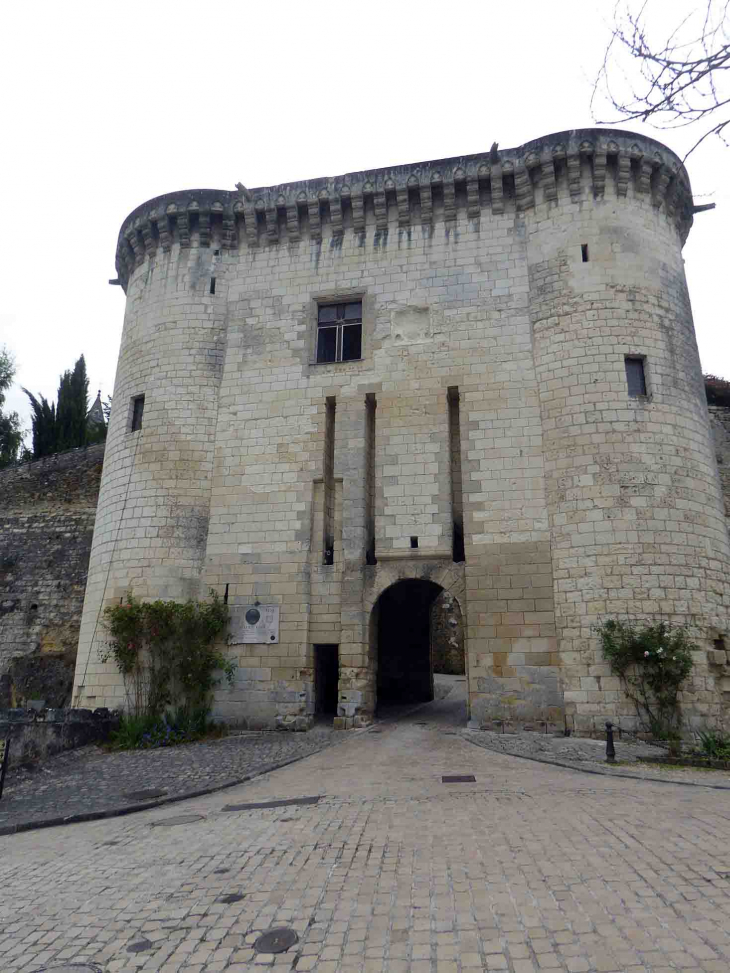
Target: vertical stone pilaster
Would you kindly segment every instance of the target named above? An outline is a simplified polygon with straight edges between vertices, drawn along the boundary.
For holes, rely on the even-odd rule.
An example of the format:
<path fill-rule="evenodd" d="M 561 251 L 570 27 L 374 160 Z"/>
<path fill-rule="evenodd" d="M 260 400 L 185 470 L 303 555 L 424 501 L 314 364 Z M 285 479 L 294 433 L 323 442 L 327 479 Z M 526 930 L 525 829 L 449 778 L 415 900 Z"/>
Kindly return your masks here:
<path fill-rule="evenodd" d="M 375 672 L 370 659 L 368 618 L 364 606 L 364 569 L 367 545 L 366 451 L 367 437 L 366 428 L 367 418 L 365 394 L 337 400 L 335 443 L 335 474 L 342 477 L 343 485 L 342 514 L 342 560 L 340 667 L 338 718 L 336 725 L 344 729 L 369 721 L 374 711 L 375 699 Z"/>

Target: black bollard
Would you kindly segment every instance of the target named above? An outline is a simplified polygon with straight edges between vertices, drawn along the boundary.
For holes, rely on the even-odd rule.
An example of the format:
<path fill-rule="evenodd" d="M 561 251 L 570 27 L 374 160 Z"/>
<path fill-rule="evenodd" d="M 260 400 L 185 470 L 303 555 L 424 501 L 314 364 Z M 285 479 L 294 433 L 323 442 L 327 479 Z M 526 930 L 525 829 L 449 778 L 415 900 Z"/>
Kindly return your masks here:
<path fill-rule="evenodd" d="M 613 736 L 613 724 L 608 720 L 605 725 L 606 727 L 606 763 L 615 763 L 615 752 Z"/>

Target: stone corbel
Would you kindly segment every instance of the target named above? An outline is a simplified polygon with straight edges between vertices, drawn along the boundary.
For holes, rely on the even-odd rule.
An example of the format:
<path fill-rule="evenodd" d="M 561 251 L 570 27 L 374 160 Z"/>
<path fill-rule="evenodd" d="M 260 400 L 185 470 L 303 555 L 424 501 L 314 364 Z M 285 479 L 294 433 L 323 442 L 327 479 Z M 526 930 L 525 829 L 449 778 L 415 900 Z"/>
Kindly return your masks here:
<path fill-rule="evenodd" d="M 269 201 L 265 208 L 265 218 L 267 238 L 267 242 L 273 244 L 277 243 L 279 239 L 278 216 L 277 206 Z"/>
<path fill-rule="evenodd" d="M 287 233 L 288 239 L 292 242 L 296 242 L 300 240 L 300 226 L 298 208 L 297 203 L 289 203 L 286 208 L 286 217 Z"/>
<path fill-rule="evenodd" d="M 466 183 L 467 197 L 467 217 L 470 219 L 479 219 L 481 215 L 479 196 L 479 185 L 478 176 L 472 175 L 467 177 Z"/>
<path fill-rule="evenodd" d="M 211 219 L 210 212 L 206 210 L 201 210 L 199 213 L 199 232 L 200 248 L 209 248 L 211 243 Z"/>
<path fill-rule="evenodd" d="M 363 194 L 357 190 L 351 194 L 351 200 L 353 224 L 353 228 L 355 232 L 360 233 L 365 230 L 365 220 Z"/>
<path fill-rule="evenodd" d="M 398 215 L 398 225 L 402 228 L 406 228 L 410 226 L 410 211 L 408 193 L 408 188 L 404 186 L 398 188 L 396 191 Z"/>
<path fill-rule="evenodd" d="M 492 212 L 499 215 L 504 213 L 503 181 L 502 180 L 502 166 L 499 162 L 491 166 L 490 180 L 491 182 L 491 192 Z"/>
<path fill-rule="evenodd" d="M 190 248 L 190 241 L 189 220 L 187 212 L 181 212 L 177 214 L 177 225 L 181 248 Z"/>
<path fill-rule="evenodd" d="M 528 172 L 524 164 L 518 162 L 515 166 L 514 172 L 515 184 L 516 206 L 519 211 L 523 211 L 534 207 L 534 194 L 531 180 Z"/>
<path fill-rule="evenodd" d="M 432 196 L 432 192 L 430 184 L 426 184 L 419 187 L 421 220 L 422 224 L 431 224 L 433 219 Z"/>
<path fill-rule="evenodd" d="M 381 231 L 387 230 L 388 224 L 387 199 L 384 189 L 376 189 L 374 193 L 374 204 L 376 223 L 376 230 Z"/>

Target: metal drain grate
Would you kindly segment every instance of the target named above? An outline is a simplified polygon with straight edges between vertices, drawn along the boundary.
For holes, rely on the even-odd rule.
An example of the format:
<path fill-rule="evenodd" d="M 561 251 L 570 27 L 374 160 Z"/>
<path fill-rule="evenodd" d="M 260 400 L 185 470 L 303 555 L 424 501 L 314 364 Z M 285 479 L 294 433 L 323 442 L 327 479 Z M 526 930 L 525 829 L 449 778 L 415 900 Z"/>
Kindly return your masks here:
<path fill-rule="evenodd" d="M 253 947 L 256 952 L 265 953 L 283 953 L 298 942 L 298 936 L 294 930 L 287 927 L 278 927 L 270 930 L 258 937 Z"/>
<path fill-rule="evenodd" d="M 298 805 L 316 805 L 321 798 L 321 794 L 320 796 L 305 797 L 266 802 L 226 805 L 222 807 L 221 811 L 236 811 L 262 809 L 282 807 Z"/>
<path fill-rule="evenodd" d="M 165 790 L 159 790 L 150 789 L 146 790 L 142 790 L 125 793 L 123 796 L 128 799 L 134 801 L 139 801 L 155 799 L 165 796 L 168 792 Z"/>
<path fill-rule="evenodd" d="M 474 783 L 476 780 L 474 775 L 450 775 L 448 776 L 442 776 L 442 783 Z"/>
<path fill-rule="evenodd" d="M 83 963 L 72 963 L 52 966 L 45 966 L 37 970 L 32 973 L 104 973 L 103 968 L 95 964 Z"/>
<path fill-rule="evenodd" d="M 156 827 L 169 827 L 196 822 L 205 819 L 203 815 L 195 814 L 189 814 L 185 815 L 181 815 L 153 822 L 151 826 Z"/>
<path fill-rule="evenodd" d="M 127 952 L 132 953 L 137 953 L 149 950 L 153 948 L 153 943 L 147 939 L 143 939 L 131 944 L 127 948 Z"/>

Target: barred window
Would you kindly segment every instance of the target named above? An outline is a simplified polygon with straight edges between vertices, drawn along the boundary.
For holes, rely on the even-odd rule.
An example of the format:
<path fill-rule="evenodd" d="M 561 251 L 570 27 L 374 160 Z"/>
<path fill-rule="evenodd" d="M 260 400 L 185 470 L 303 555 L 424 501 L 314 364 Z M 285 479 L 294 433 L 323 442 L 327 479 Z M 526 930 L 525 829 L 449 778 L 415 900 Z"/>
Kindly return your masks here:
<path fill-rule="evenodd" d="M 318 309 L 317 342 L 317 363 L 348 361 L 360 359 L 362 347 L 362 301 L 339 304 L 320 305 Z"/>
<path fill-rule="evenodd" d="M 629 396 L 633 397 L 646 396 L 647 392 L 645 373 L 644 359 L 639 357 L 625 357 L 625 366 Z"/>

